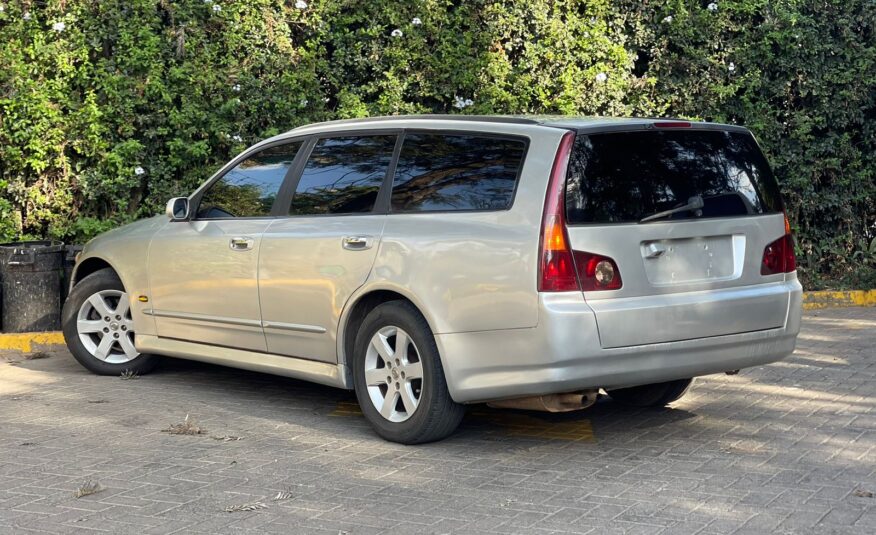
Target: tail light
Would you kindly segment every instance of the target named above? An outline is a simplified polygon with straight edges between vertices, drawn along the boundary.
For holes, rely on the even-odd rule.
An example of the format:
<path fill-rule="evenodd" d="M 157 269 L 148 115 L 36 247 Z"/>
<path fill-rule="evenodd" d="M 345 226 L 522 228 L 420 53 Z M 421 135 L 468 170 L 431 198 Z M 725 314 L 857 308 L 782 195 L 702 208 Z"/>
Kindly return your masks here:
<path fill-rule="evenodd" d="M 562 138 L 553 163 L 546 196 L 541 230 L 538 287 L 539 292 L 559 292 L 580 290 L 565 225 L 564 206 L 564 190 L 565 178 L 568 162 L 575 136 L 574 132 L 568 132 Z"/>
<path fill-rule="evenodd" d="M 785 228 L 786 234 L 777 240 L 773 241 L 765 247 L 762 259 L 761 271 L 761 275 L 770 275 L 780 273 L 789 273 L 796 270 L 796 259 L 794 251 L 794 243 L 793 238 L 790 232 L 790 225 L 786 215 L 785 217 Z"/>
<path fill-rule="evenodd" d="M 619 270 L 614 260 L 608 257 L 592 253 L 575 251 L 574 255 L 580 286 L 583 291 L 615 290 L 622 288 L 622 282 Z"/>
<path fill-rule="evenodd" d="M 565 223 L 564 196 L 565 178 L 570 155 L 575 136 L 571 131 L 562 137 L 553 163 L 546 196 L 541 230 L 538 284 L 538 292 L 551 292 L 613 290 L 621 287 L 620 273 L 613 259 L 600 255 L 571 250 Z"/>

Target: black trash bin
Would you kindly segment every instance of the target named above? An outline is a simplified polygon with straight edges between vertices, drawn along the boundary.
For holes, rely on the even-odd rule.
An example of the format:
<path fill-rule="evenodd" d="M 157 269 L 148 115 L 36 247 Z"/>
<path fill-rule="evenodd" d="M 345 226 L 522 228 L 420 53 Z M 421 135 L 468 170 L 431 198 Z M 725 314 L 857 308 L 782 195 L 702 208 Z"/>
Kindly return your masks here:
<path fill-rule="evenodd" d="M 0 319 L 0 329 L 4 332 L 38 332 L 60 330 L 61 286 L 62 268 L 64 247 L 63 243 L 55 241 L 34 241 L 4 244 L 0 244 L 0 282 L 2 282 L 2 319 Z"/>

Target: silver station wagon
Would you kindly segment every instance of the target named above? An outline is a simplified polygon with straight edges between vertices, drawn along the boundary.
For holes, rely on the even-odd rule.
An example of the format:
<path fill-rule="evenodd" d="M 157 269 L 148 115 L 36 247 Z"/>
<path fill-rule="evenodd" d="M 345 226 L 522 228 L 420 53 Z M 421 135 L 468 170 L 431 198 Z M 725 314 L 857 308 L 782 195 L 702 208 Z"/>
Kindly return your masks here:
<path fill-rule="evenodd" d="M 774 362 L 793 352 L 801 318 L 801 287 L 796 277 L 793 243 L 775 179 L 752 134 L 742 127 L 675 120 L 429 116 L 404 116 L 323 123 L 302 127 L 257 144 L 228 163 L 190 196 L 168 201 L 166 214 L 122 227 L 93 239 L 81 253 L 63 315 L 64 333 L 71 352 L 82 365 L 97 374 L 146 373 L 160 356 L 185 358 L 292 377 L 355 391 L 365 416 L 382 438 L 408 444 L 438 440 L 454 432 L 467 404 L 488 402 L 498 406 L 557 411 L 589 407 L 601 389 L 616 401 L 637 406 L 665 405 L 683 396 L 695 377 Z"/>

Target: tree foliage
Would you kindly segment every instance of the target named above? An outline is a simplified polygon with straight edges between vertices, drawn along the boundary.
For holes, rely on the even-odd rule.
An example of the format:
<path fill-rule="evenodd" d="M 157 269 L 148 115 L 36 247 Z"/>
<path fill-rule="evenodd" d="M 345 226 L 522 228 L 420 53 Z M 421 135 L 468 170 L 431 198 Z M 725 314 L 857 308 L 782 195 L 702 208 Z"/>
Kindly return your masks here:
<path fill-rule="evenodd" d="M 873 285 L 876 260 L 876 190 L 873 161 L 876 149 L 876 4 L 870 0 L 588 0 L 329 0 L 305 2 L 301 0 L 0 0 L 0 241 L 48 236 L 74 241 L 159 210 L 168 197 L 190 192 L 219 166 L 252 142 L 302 124 L 336 118 L 408 113 L 507 113 L 675 116 L 743 124 L 753 129 L 776 170 L 797 236 L 800 265 L 811 288 L 833 283 Z"/>

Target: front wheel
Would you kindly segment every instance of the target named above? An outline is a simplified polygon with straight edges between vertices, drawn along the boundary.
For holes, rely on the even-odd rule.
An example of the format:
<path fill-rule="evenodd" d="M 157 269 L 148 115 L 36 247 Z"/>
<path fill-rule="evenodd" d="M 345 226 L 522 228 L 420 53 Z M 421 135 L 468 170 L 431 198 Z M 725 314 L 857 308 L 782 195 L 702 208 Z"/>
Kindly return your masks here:
<path fill-rule="evenodd" d="M 614 400 L 626 405 L 638 407 L 654 406 L 655 407 L 668 405 L 684 396 L 690 388 L 693 382 L 693 378 L 689 378 L 661 383 L 657 383 L 613 390 L 607 390 L 607 394 Z"/>
<path fill-rule="evenodd" d="M 367 315 L 357 335 L 353 360 L 353 375 L 355 391 L 363 413 L 377 433 L 386 440 L 406 444 L 418 444 L 442 439 L 452 434 L 460 422 L 464 413 L 463 406 L 454 402 L 450 396 L 435 341 L 427 322 L 414 306 L 404 301 L 392 301 L 378 306 Z"/>
<path fill-rule="evenodd" d="M 129 298 L 120 279 L 111 269 L 103 269 L 87 276 L 73 288 L 64 305 L 62 313 L 62 327 L 66 343 L 74 358 L 89 371 L 101 375 L 118 375 L 126 371 L 141 374 L 150 371 L 157 360 L 156 356 L 138 353 L 134 345 L 134 324 L 130 313 Z"/>

